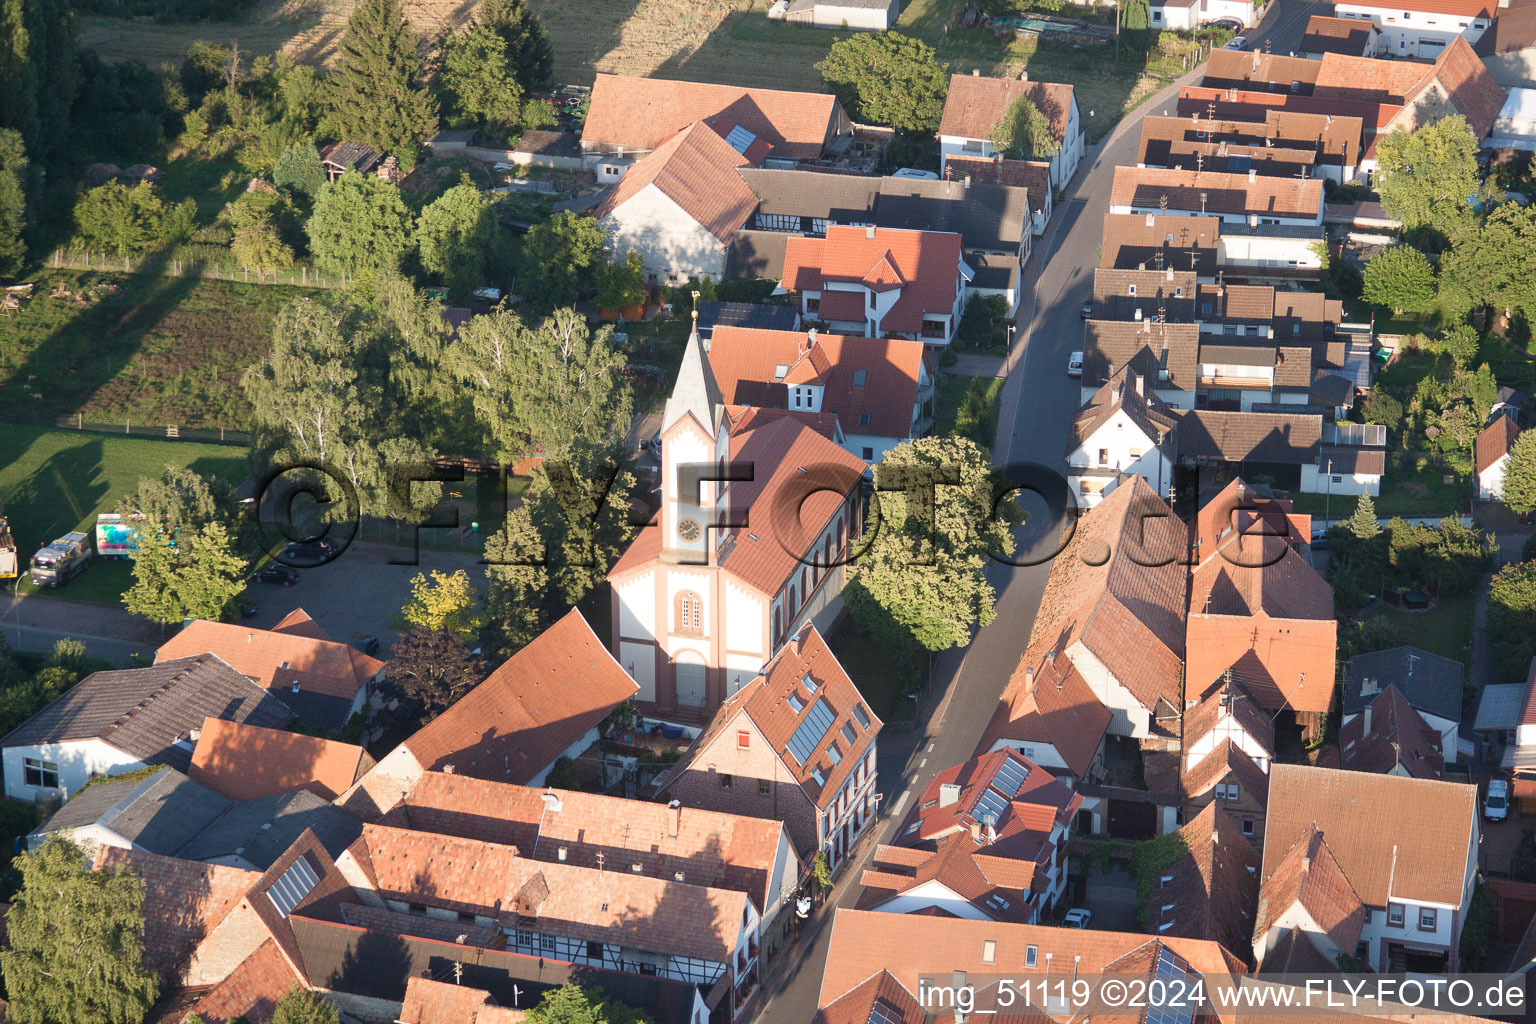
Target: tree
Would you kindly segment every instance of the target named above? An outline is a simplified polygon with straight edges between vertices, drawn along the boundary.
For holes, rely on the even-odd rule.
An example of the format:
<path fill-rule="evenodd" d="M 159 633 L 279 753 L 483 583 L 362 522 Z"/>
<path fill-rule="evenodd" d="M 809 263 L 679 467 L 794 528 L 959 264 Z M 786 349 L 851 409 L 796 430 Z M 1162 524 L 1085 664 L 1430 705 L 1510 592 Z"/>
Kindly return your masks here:
<path fill-rule="evenodd" d="M 651 1024 L 651 1018 L 630 1006 L 607 997 L 600 989 L 568 983 L 560 987 L 546 992 L 539 1003 L 527 1011 L 526 1019 L 529 1024 Z"/>
<path fill-rule="evenodd" d="M 279 1001 L 272 1013 L 270 1024 L 339 1024 L 339 1014 L 334 1005 L 320 993 L 299 987 L 296 987 Z"/>
<path fill-rule="evenodd" d="M 563 211 L 554 217 L 532 227 L 524 237 L 519 269 L 519 289 L 532 309 L 544 312 L 572 304 L 591 295 L 592 272 L 604 261 L 604 235 L 594 219 Z"/>
<path fill-rule="evenodd" d="M 413 167 L 419 145 L 439 129 L 437 103 L 423 86 L 420 41 L 405 19 L 399 0 L 363 0 L 354 7 L 339 49 L 336 64 L 328 78 L 333 104 L 328 123 L 345 140 L 363 142 L 383 152 L 395 154 L 404 170 Z"/>
<path fill-rule="evenodd" d="M 1529 429 L 1520 434 L 1512 446 L 1506 463 L 1502 487 L 1502 500 L 1511 511 L 1524 516 L 1536 511 L 1536 429 Z"/>
<path fill-rule="evenodd" d="M 462 637 L 454 632 L 415 625 L 393 647 L 393 657 L 386 665 L 386 678 L 402 697 L 421 709 L 423 720 L 432 720 L 486 677 L 485 664 L 467 648 Z"/>
<path fill-rule="evenodd" d="M 643 257 L 631 250 L 622 261 L 604 262 L 597 270 L 597 291 L 595 300 L 601 309 L 622 309 L 642 305 L 647 299 L 646 272 Z"/>
<path fill-rule="evenodd" d="M 483 126 L 489 136 L 502 141 L 509 140 L 525 129 L 554 122 L 554 111 L 547 103 L 526 98 L 505 39 L 494 28 L 481 24 L 472 24 L 450 40 L 444 51 L 439 81 L 452 112 L 451 122 L 459 127 Z"/>
<path fill-rule="evenodd" d="M 939 61 L 933 48 L 920 40 L 895 32 L 852 34 L 834 43 L 825 58 L 815 66 L 829 87 L 857 122 L 887 125 L 905 132 L 931 133 L 938 129 L 946 94 L 948 65 Z"/>
<path fill-rule="evenodd" d="M 1392 308 L 1395 314 L 1407 309 L 1422 309 L 1434 298 L 1435 280 L 1434 271 L 1425 255 L 1408 245 L 1398 245 L 1383 251 L 1370 260 L 1365 267 L 1363 297 L 1367 302 Z"/>
<path fill-rule="evenodd" d="M 231 245 L 232 254 L 242 266 L 254 268 L 258 271 L 258 280 L 265 271 L 275 273 L 292 265 L 294 261 L 294 252 L 283 240 L 270 213 L 264 210 L 236 229 Z"/>
<path fill-rule="evenodd" d="M 1508 315 L 1518 312 L 1529 317 L 1536 314 L 1536 210 L 1522 208 L 1513 203 L 1503 203 L 1493 208 L 1481 230 L 1461 232 L 1442 259 L 1442 288 L 1444 308 L 1452 315 L 1485 305 L 1491 305 L 1501 309 Z"/>
<path fill-rule="evenodd" d="M 485 548 L 487 585 L 483 600 L 485 612 L 481 646 L 504 660 L 527 644 L 546 628 L 550 619 L 546 607 L 550 592 L 546 545 L 525 501 L 508 512 L 502 529 L 487 538 Z"/>
<path fill-rule="evenodd" d="M 867 628 L 888 633 L 891 623 L 904 628 L 925 650 L 936 651 L 968 643 L 972 626 L 990 623 L 996 594 L 984 575 L 989 552 L 1012 553 L 1014 543 L 1010 528 L 1023 518 L 1011 500 L 994 509 L 993 478 L 985 450 L 967 438 L 935 436 L 904 442 L 888 452 L 875 471 L 876 500 L 871 504 L 866 535 L 871 538 L 864 553 L 851 564 L 845 597 L 852 612 Z M 932 486 L 932 506 L 927 506 L 926 487 Z"/>
<path fill-rule="evenodd" d="M 996 148 L 1011 157 L 1028 160 L 1048 159 L 1057 155 L 1061 147 L 1052 127 L 1052 119 L 1029 95 L 1021 94 L 1013 99 L 1006 108 L 1001 119 L 991 134 L 990 139 Z"/>
<path fill-rule="evenodd" d="M 1365 423 L 1385 425 L 1390 429 L 1400 429 L 1404 419 L 1403 403 L 1382 388 L 1380 384 L 1374 384 L 1360 406 Z"/>
<path fill-rule="evenodd" d="M 158 981 L 144 965 L 143 881 L 123 867 L 99 873 L 88 868 L 83 851 L 68 840 L 52 836 L 37 850 L 16 858 L 23 882 L 7 916 L 8 946 L 0 955 L 9 1004 L 7 1019 L 23 1024 L 140 1024 L 157 997 Z"/>
<path fill-rule="evenodd" d="M 602 450 L 586 446 L 567 450 L 566 458 L 545 461 L 536 471 L 523 499 L 549 560 L 549 573 L 554 589 L 567 606 L 574 606 L 603 581 L 634 535 L 636 527 L 630 520 L 630 505 L 638 490 L 634 475 L 606 457 Z"/>
<path fill-rule="evenodd" d="M 412 217 L 396 186 L 375 177 L 349 172 L 320 189 L 308 227 L 311 253 L 323 269 L 342 274 L 357 274 L 367 270 L 396 270 L 410 245 Z"/>
<path fill-rule="evenodd" d="M 227 528 L 220 522 L 211 522 L 193 531 L 181 530 L 174 537 L 142 530 L 133 565 L 134 584 L 122 595 L 126 610 L 164 624 L 191 619 L 223 620 L 237 609 L 236 603 L 246 588 L 247 562 L 234 553 Z"/>
<path fill-rule="evenodd" d="M 1410 132 L 1397 129 L 1383 138 L 1379 146 L 1379 166 L 1374 179 L 1385 210 L 1403 223 L 1407 239 L 1438 246 L 1475 224 L 1474 202 L 1485 196 L 1476 161 L 1478 143 L 1466 119 L 1457 113 Z"/>
<path fill-rule="evenodd" d="M 41 163 L 50 163 L 61 148 L 78 143 L 72 132 L 59 129 L 68 124 L 79 85 L 74 19 L 69 0 L 0 0 L 0 127 L 19 131 L 26 151 Z"/>
<path fill-rule="evenodd" d="M 460 640 L 471 639 L 477 632 L 481 623 L 475 607 L 475 593 L 467 572 L 461 569 L 451 574 L 433 570 L 430 577 L 419 573 L 411 580 L 412 592 L 411 600 L 402 608 L 401 621 L 404 628 L 418 628 L 449 633 Z"/>
<path fill-rule="evenodd" d="M 495 244 L 496 226 L 491 200 L 464 175 L 459 183 L 446 191 L 423 210 L 417 226 L 417 241 L 419 256 L 423 269 L 442 278 L 455 298 L 465 298 L 485 281 L 485 260 Z"/>
<path fill-rule="evenodd" d="M 541 18 L 532 9 L 528 0 L 486 0 L 478 8 L 477 23 L 495 31 L 505 41 L 507 57 L 524 92 L 530 91 L 549 82 L 553 69 L 553 50 L 547 30 Z"/>
<path fill-rule="evenodd" d="M 190 199 L 168 208 L 155 193 L 151 183 L 142 181 L 130 188 L 117 182 L 110 182 L 87 191 L 76 204 L 74 212 L 77 234 L 86 247 L 105 250 L 119 256 L 135 254 L 154 246 L 174 244 L 190 234 L 195 216 L 195 205 Z"/>
<path fill-rule="evenodd" d="M 1519 682 L 1526 679 L 1532 657 L 1536 654 L 1536 562 L 1520 562 L 1505 566 L 1494 574 L 1489 591 L 1487 620 L 1493 682 Z"/>
<path fill-rule="evenodd" d="M 1459 323 L 1444 332 L 1441 341 L 1442 346 L 1458 367 L 1466 367 L 1476 358 L 1480 345 L 1480 340 L 1477 330 L 1468 323 Z"/>
<path fill-rule="evenodd" d="M 328 177 L 315 146 L 311 143 L 296 143 L 283 151 L 273 166 L 273 183 L 278 187 L 314 200 L 327 183 Z"/>
<path fill-rule="evenodd" d="M 11 278 L 19 272 L 24 264 L 27 250 L 23 235 L 27 225 L 26 189 L 29 162 L 26 155 L 24 140 L 19 132 L 11 129 L 0 129 L 0 279 Z"/>
<path fill-rule="evenodd" d="M 1358 539 L 1367 540 L 1377 536 L 1382 532 L 1377 518 L 1373 500 L 1369 494 L 1360 494 L 1356 507 L 1345 527 Z"/>

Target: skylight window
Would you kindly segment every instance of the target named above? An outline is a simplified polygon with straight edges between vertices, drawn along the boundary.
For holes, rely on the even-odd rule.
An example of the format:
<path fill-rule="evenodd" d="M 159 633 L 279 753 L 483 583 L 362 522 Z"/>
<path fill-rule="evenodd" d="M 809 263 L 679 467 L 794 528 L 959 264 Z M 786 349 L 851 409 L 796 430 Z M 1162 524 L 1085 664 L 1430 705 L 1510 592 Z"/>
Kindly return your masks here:
<path fill-rule="evenodd" d="M 871 719 L 861 704 L 856 704 L 853 709 L 853 713 L 862 728 L 867 729 L 871 723 Z"/>
<path fill-rule="evenodd" d="M 858 734 L 851 723 L 844 723 L 841 730 L 843 736 L 850 745 L 850 747 L 857 742 Z"/>
<path fill-rule="evenodd" d="M 313 889 L 318 884 L 319 876 L 305 857 L 301 856 L 279 878 L 268 891 L 269 898 L 281 915 L 286 918 L 292 911 Z"/>
<path fill-rule="evenodd" d="M 818 684 L 814 678 L 808 673 L 803 676 L 802 681 L 808 691 L 814 694 L 818 688 Z"/>
<path fill-rule="evenodd" d="M 867 370 L 863 369 L 857 369 L 853 371 L 852 387 L 857 389 L 866 387 Z"/>
<path fill-rule="evenodd" d="M 725 138 L 727 143 L 739 153 L 745 155 L 747 151 L 756 140 L 757 136 L 749 130 L 739 125 L 734 125 Z"/>
<path fill-rule="evenodd" d="M 788 364 L 779 363 L 775 365 L 774 374 L 774 380 L 782 380 L 787 374 L 789 368 Z"/>
<path fill-rule="evenodd" d="M 827 754 L 833 765 L 839 764 L 842 759 L 842 755 L 835 742 L 828 746 Z"/>
<path fill-rule="evenodd" d="M 788 702 L 792 709 L 797 715 L 804 710 L 805 705 L 802 699 L 795 693 L 788 694 Z"/>

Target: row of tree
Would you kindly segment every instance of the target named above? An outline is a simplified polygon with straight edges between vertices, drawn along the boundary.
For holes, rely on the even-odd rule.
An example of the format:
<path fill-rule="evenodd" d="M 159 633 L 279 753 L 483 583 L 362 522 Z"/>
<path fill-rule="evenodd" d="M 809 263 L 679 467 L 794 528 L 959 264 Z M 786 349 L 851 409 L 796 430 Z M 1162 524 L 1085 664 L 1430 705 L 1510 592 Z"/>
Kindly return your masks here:
<path fill-rule="evenodd" d="M 1498 550 L 1496 542 L 1477 527 L 1464 525 L 1459 519 L 1449 518 L 1432 527 L 1394 518 L 1381 528 L 1370 495 L 1362 495 L 1350 519 L 1329 529 L 1330 577 L 1334 589 L 1336 610 L 1347 616 L 1359 611 L 1375 597 L 1389 591 L 1426 590 L 1445 598 L 1472 591 L 1481 575 L 1493 566 Z"/>

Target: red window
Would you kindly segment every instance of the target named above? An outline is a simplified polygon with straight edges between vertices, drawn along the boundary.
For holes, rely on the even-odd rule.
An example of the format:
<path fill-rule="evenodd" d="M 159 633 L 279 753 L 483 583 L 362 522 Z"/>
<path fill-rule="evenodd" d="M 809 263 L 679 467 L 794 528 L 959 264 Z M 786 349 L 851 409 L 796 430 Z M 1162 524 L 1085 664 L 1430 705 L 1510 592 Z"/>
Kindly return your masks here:
<path fill-rule="evenodd" d="M 737 744 L 739 749 L 748 749 L 750 746 L 750 732 L 747 730 L 738 730 L 737 737 Z"/>

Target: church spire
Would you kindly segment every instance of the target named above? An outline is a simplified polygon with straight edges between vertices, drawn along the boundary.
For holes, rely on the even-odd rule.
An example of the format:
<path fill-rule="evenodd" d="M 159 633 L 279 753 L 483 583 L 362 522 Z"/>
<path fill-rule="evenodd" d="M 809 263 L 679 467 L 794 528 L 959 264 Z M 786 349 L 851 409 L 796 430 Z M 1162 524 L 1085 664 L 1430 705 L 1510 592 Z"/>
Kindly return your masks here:
<path fill-rule="evenodd" d="M 700 341 L 697 326 L 697 305 L 698 293 L 694 292 L 694 309 L 692 313 L 692 328 L 685 350 L 673 391 L 665 406 L 662 428 L 663 433 L 685 415 L 691 413 L 704 428 L 712 433 L 716 426 L 716 413 L 721 403 L 721 394 L 706 357 L 707 346 Z"/>

